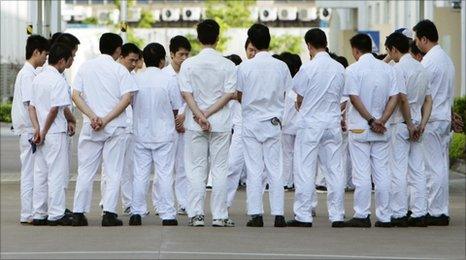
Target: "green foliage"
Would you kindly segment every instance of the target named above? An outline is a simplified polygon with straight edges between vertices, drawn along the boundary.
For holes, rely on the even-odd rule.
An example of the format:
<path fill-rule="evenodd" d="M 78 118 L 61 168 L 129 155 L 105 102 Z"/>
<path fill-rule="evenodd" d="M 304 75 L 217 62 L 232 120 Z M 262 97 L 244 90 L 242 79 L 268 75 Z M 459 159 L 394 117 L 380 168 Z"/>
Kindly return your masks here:
<path fill-rule="evenodd" d="M 136 1 L 134 0 L 127 0 L 127 7 L 131 7 L 135 5 Z M 117 9 L 119 10 L 120 8 L 121 1 L 119 0 L 113 0 L 113 2 Z"/>
<path fill-rule="evenodd" d="M 0 103 L 0 122 L 6 122 L 11 123 L 11 113 L 12 103 L 8 102 L 6 103 Z"/>
<path fill-rule="evenodd" d="M 192 34 L 187 34 L 186 37 L 189 41 L 191 45 L 191 49 L 190 56 L 192 56 L 197 55 L 200 51 L 202 47 L 196 36 Z"/>
<path fill-rule="evenodd" d="M 85 18 L 82 22 L 84 24 L 90 24 L 94 25 L 98 24 L 98 21 L 96 17 L 89 17 Z"/>
<path fill-rule="evenodd" d="M 270 51 L 279 54 L 283 52 L 286 51 L 297 54 L 301 53 L 301 50 L 302 38 L 303 37 L 286 34 L 282 34 L 284 35 L 276 36 L 272 35 L 270 45 Z"/>
<path fill-rule="evenodd" d="M 145 43 L 143 39 L 136 36 L 133 30 L 128 27 L 127 34 L 127 41 L 128 43 L 132 43 L 139 47 L 141 50 L 145 47 Z"/>
<path fill-rule="evenodd" d="M 137 27 L 140 28 L 152 28 L 152 26 L 155 22 L 152 12 L 151 12 L 147 10 L 143 10 L 141 13 L 141 17 L 138 23 Z"/>
<path fill-rule="evenodd" d="M 461 96 L 463 97 L 459 97 L 455 98 L 454 102 L 453 107 L 454 112 L 460 114 L 458 115 L 462 116 L 463 121 L 465 121 L 466 119 L 466 96 Z"/>
<path fill-rule="evenodd" d="M 466 135 L 462 133 L 454 133 L 450 144 L 449 155 L 450 159 L 454 160 L 455 159 L 462 158 L 466 158 Z"/>

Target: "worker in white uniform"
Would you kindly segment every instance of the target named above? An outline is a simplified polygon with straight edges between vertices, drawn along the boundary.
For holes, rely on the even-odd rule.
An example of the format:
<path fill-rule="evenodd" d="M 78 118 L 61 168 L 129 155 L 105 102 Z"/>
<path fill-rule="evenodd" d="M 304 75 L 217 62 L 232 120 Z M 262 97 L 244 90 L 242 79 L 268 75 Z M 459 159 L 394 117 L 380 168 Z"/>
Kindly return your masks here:
<path fill-rule="evenodd" d="M 425 68 L 409 54 L 409 38 L 400 33 L 395 32 L 388 36 L 385 42 L 387 53 L 395 63 L 394 67 L 397 74 L 400 90 L 399 103 L 392 117 L 395 129 L 393 138 L 392 171 L 392 179 L 390 203 L 392 212 L 391 223 L 395 226 L 403 227 L 412 226 L 427 226 L 424 218 L 427 213 L 427 182 L 425 172 L 423 141 L 419 130 L 425 128 L 429 119 L 432 106 L 432 100 L 429 88 L 428 75 Z M 412 213 L 408 218 L 408 209 L 411 209 Z"/>
<path fill-rule="evenodd" d="M 74 135 L 74 125 L 68 128 L 68 121 L 75 125 L 76 121 L 69 108 L 71 104 L 71 98 L 66 80 L 61 74 L 73 60 L 72 51 L 66 44 L 56 43 L 50 49 L 48 61 L 49 65 L 43 68 L 42 72 L 33 79 L 32 86 L 33 93 L 29 108 L 29 114 L 34 130 L 33 142 L 37 147 L 34 170 L 33 207 L 33 225 L 57 225 L 70 226 L 72 222 L 71 215 L 65 214 L 66 188 L 69 172 L 69 144 L 67 134 Z"/>
<path fill-rule="evenodd" d="M 124 214 L 131 215 L 132 188 L 133 170 L 133 152 L 134 148 L 133 131 L 133 122 L 132 118 L 133 116 L 132 105 L 129 105 L 126 109 L 127 123 L 126 132 L 127 130 L 128 139 L 127 150 L 125 154 L 125 158 L 124 169 L 121 180 L 121 200 Z M 124 43 L 121 48 L 121 53 L 118 62 L 128 69 L 131 75 L 134 76 L 137 63 L 142 57 L 142 52 L 134 43 Z M 100 206 L 103 206 L 103 193 L 106 183 L 104 171 L 102 169 L 101 182 L 101 197 Z"/>
<path fill-rule="evenodd" d="M 344 67 L 336 61 L 326 52 L 327 40 L 325 33 L 320 29 L 316 28 L 308 31 L 304 37 L 312 60 L 303 65 L 293 80 L 293 90 L 297 93 L 298 121 L 298 129 L 295 144 L 295 196 L 293 208 L 295 219 L 287 222 L 287 226 L 298 227 L 312 227 L 312 204 L 315 193 L 315 178 L 317 171 L 317 160 L 319 159 L 326 172 L 327 187 L 328 191 L 327 196 L 329 217 L 332 227 L 344 227 L 344 199 L 345 177 L 341 166 L 342 149 L 341 115 L 340 102 L 344 85 Z"/>
<path fill-rule="evenodd" d="M 137 74 L 136 79 L 138 90 L 133 99 L 135 150 L 134 151 L 134 163 L 138 167 L 134 167 L 132 214 L 128 225 L 141 225 L 141 218 L 147 211 L 146 197 L 149 186 L 151 171 L 154 164 L 155 173 L 154 180 L 157 179 L 160 196 L 157 210 L 164 226 L 177 225 L 175 203 L 173 186 L 174 182 L 175 142 L 176 135 L 175 126 L 175 117 L 181 105 L 181 96 L 176 84 L 172 77 L 162 71 L 165 61 L 166 53 L 162 45 L 155 43 L 150 43 L 143 49 L 143 55 L 146 68 L 144 72 Z"/>
<path fill-rule="evenodd" d="M 121 52 L 122 40 L 119 35 L 111 33 L 105 33 L 100 37 L 99 46 L 101 55 L 82 64 L 75 77 L 72 96 L 74 102 L 83 115 L 83 124 L 78 143 L 78 173 L 74 198 L 73 219 L 73 226 L 88 226 L 87 219 L 83 214 L 90 211 L 93 181 L 103 158 L 106 186 L 104 192 L 102 226 L 122 226 L 122 221 L 117 218 L 116 210 L 118 202 L 121 180 L 124 169 L 125 157 L 128 136 L 126 128 L 128 125 L 125 110 L 131 102 L 133 94 L 137 89 L 134 80 L 126 67 L 115 61 L 120 57 Z"/>
<path fill-rule="evenodd" d="M 456 130 L 456 121 L 452 111 L 454 89 L 455 69 L 452 61 L 438 43 L 439 35 L 436 27 L 434 23 L 428 20 L 422 20 L 412 28 L 415 33 L 415 41 L 417 46 L 422 52 L 426 53 L 422 60 L 421 64 L 427 69 L 429 77 L 429 87 L 433 102 L 431 115 L 429 121 L 424 129 L 420 129 L 423 136 L 427 182 L 427 194 L 428 202 L 427 211 L 428 215 L 426 219 L 427 225 L 436 226 L 449 226 L 449 156 L 448 152 L 450 137 L 451 123 Z"/>
<path fill-rule="evenodd" d="M 350 39 L 353 56 L 358 61 L 347 68 L 345 78 L 345 95 L 350 97 L 351 105 L 348 111 L 349 146 L 353 170 L 353 182 L 355 187 L 354 198 L 354 207 L 355 213 L 353 218 L 345 222 L 345 226 L 356 227 L 371 227 L 370 213 L 371 201 L 371 175 L 375 184 L 376 227 L 391 227 L 391 212 L 389 203 L 391 180 L 391 173 L 389 165 L 389 154 L 390 150 L 389 135 L 386 125 L 392 114 L 397 103 L 398 90 L 395 72 L 391 66 L 382 61 L 377 59 L 371 54 L 372 46 L 372 39 L 367 34 L 357 34 Z"/>
<path fill-rule="evenodd" d="M 43 66 L 46 61 L 49 49 L 49 41 L 40 35 L 30 35 L 26 42 L 26 61 L 16 77 L 14 88 L 14 94 L 11 115 L 14 134 L 19 135 L 20 157 L 21 168 L 20 185 L 20 199 L 21 203 L 20 220 L 20 224 L 31 224 L 33 219 L 33 206 L 32 202 L 33 196 L 33 188 L 35 151 L 29 140 L 33 140 L 33 127 L 29 118 L 28 107 L 32 98 L 32 83 L 37 74 L 36 68 Z"/>
<path fill-rule="evenodd" d="M 187 215 L 187 186 L 188 181 L 186 176 L 184 160 L 184 138 L 185 128 L 184 126 L 186 105 L 183 100 L 180 108 L 176 117 L 176 130 L 177 132 L 175 142 L 176 155 L 175 156 L 175 187 L 175 193 L 177 204 L 177 211 L 179 215 Z M 171 63 L 161 70 L 174 79 L 176 90 L 180 93 L 178 82 L 178 74 L 182 64 L 189 56 L 191 49 L 191 45 L 188 39 L 183 36 L 179 35 L 172 38 L 169 45 Z M 160 187 L 154 187 L 155 197 L 160 197 L 159 191 L 161 190 Z M 154 185 L 158 185 L 157 180 Z M 157 204 L 158 199 L 156 199 L 156 206 Z"/>
<path fill-rule="evenodd" d="M 229 227 L 234 226 L 234 222 L 228 217 L 227 198 L 228 155 L 231 133 L 231 113 L 227 103 L 234 97 L 236 82 L 235 64 L 222 56 L 215 48 L 219 38 L 219 24 L 213 20 L 207 19 L 197 25 L 197 36 L 203 48 L 198 55 L 186 59 L 181 66 L 179 76 L 179 83 L 183 98 L 190 109 L 186 111 L 185 134 L 185 168 L 188 181 L 188 203 L 187 208 L 190 226 L 205 226 L 204 206 L 206 191 L 206 181 L 209 173 L 208 166 L 209 160 L 212 177 L 212 187 L 210 204 L 213 218 L 212 226 Z"/>
<path fill-rule="evenodd" d="M 271 214 L 275 216 L 274 227 L 285 227 L 284 208 L 283 172 L 282 159 L 282 134 L 281 123 L 284 111 L 285 94 L 291 87 L 291 77 L 289 69 L 285 63 L 273 57 L 268 51 L 271 36 L 268 28 L 261 24 L 253 24 L 247 32 L 252 45 L 258 49 L 254 58 L 244 61 L 238 68 L 238 82 L 237 86 L 238 96 L 242 104 L 243 122 L 242 136 L 244 147 L 244 156 L 247 172 L 247 213 L 252 218 L 246 225 L 252 227 L 263 227 L 263 183 L 265 173 L 269 184 L 269 197 L 271 208 Z"/>

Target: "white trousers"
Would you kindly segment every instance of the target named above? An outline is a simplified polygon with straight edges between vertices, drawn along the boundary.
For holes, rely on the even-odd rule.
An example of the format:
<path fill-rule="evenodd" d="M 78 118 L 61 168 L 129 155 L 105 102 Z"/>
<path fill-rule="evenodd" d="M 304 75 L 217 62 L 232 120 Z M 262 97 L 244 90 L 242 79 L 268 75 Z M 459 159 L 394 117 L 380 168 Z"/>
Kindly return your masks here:
<path fill-rule="evenodd" d="M 427 181 L 428 207 L 428 213 L 432 216 L 438 217 L 442 214 L 449 215 L 449 156 L 448 152 L 450 139 L 450 122 L 446 121 L 434 121 L 427 124 L 426 129 L 423 136 L 425 161 Z"/>
<path fill-rule="evenodd" d="M 393 135 L 392 170 L 392 175 L 391 194 L 390 201 L 392 213 L 392 217 L 399 218 L 406 216 L 409 207 L 412 212 L 412 217 L 420 217 L 426 215 L 427 211 L 427 193 L 425 169 L 424 165 L 423 142 L 413 142 L 409 141 L 409 133 L 406 124 L 400 123 L 396 125 L 395 137 Z M 410 201 L 408 202 L 408 196 Z"/>
<path fill-rule="evenodd" d="M 312 209 L 315 193 L 315 179 L 317 171 L 318 161 L 319 159 L 327 174 L 326 176 L 327 184 L 327 203 L 330 222 L 343 221 L 344 215 L 344 199 L 345 175 L 341 166 L 341 159 L 342 155 L 341 151 L 342 137 L 340 128 L 320 129 L 299 129 L 296 136 L 295 155 L 295 191 L 294 212 L 296 220 L 304 222 L 313 222 Z"/>
<path fill-rule="evenodd" d="M 186 174 L 188 181 L 188 204 L 187 209 L 188 213 L 188 217 L 193 217 L 196 215 L 204 215 L 204 206 L 206 191 L 206 182 L 209 172 L 208 162 L 209 158 L 212 177 L 212 188 L 210 204 L 213 219 L 228 219 L 227 198 L 228 153 L 230 141 L 231 132 L 209 132 L 187 131 L 185 134 L 185 143 L 190 145 L 185 145 L 185 164 Z"/>
<path fill-rule="evenodd" d="M 229 167 L 227 191 L 227 206 L 231 207 L 237 190 L 240 179 L 242 174 L 245 169 L 245 165 L 243 151 L 243 147 L 242 136 L 241 131 L 242 131 L 240 127 L 236 127 L 232 135 L 230 148 L 229 149 L 228 161 Z"/>
<path fill-rule="evenodd" d="M 34 219 L 45 219 L 48 214 L 48 220 L 54 221 L 61 218 L 64 214 L 66 206 L 65 204 L 66 188 L 69 172 L 69 145 L 68 138 L 66 133 L 52 133 L 46 135 L 45 139 L 43 144 L 37 147 L 34 168 L 34 182 L 33 197 Z"/>
<path fill-rule="evenodd" d="M 127 143 L 128 141 L 127 148 L 125 155 L 124 170 L 122 174 L 121 181 L 121 198 L 123 210 L 131 206 L 132 198 L 132 190 L 133 172 L 134 162 L 133 164 L 134 141 L 134 137 L 132 134 L 128 134 Z M 101 200 L 99 205 L 103 205 L 104 192 L 106 188 L 106 183 L 105 173 L 102 168 L 101 179 Z"/>
<path fill-rule="evenodd" d="M 33 197 L 34 175 L 34 166 L 35 154 L 32 153 L 32 148 L 28 140 L 32 138 L 34 134 L 22 134 L 19 139 L 20 151 L 21 172 L 20 183 L 20 191 L 21 205 L 20 222 L 28 222 L 32 221 L 33 217 Z"/>
<path fill-rule="evenodd" d="M 354 217 L 359 218 L 365 218 L 370 214 L 371 200 L 371 174 L 375 185 L 375 196 L 376 216 L 379 221 L 388 223 L 391 219 L 391 212 L 389 202 L 391 182 L 391 176 L 389 164 L 390 143 L 387 141 L 378 141 L 374 142 L 366 141 L 358 141 L 354 140 L 356 134 L 349 133 L 349 147 L 353 169 L 352 174 L 352 179 L 355 187 L 354 196 L 354 208 L 355 212 Z"/>
<path fill-rule="evenodd" d="M 267 179 L 269 186 L 269 198 L 272 215 L 283 215 L 284 209 L 283 167 L 282 140 L 281 141 L 282 134 L 279 125 L 272 125 L 270 121 L 256 122 L 248 129 L 243 126 L 243 132 L 244 158 L 247 171 L 247 184 L 246 188 L 247 196 L 247 214 L 250 215 L 264 214 L 263 205 L 264 179 Z M 244 131 L 248 131 L 247 135 Z"/>
<path fill-rule="evenodd" d="M 177 133 L 174 145 L 175 149 L 174 176 L 174 185 L 176 200 L 179 208 L 186 209 L 187 205 L 187 193 L 188 181 L 186 175 L 185 169 L 184 154 L 184 133 Z M 161 195 L 159 192 L 164 188 L 159 186 L 161 185 L 156 177 L 153 184 L 154 185 L 152 194 L 154 201 L 154 205 L 158 205 L 160 202 Z"/>
<path fill-rule="evenodd" d="M 174 174 L 173 174 L 175 155 L 175 146 L 174 142 L 153 143 L 145 143 L 135 142 L 134 158 L 134 162 L 137 167 L 134 167 L 133 192 L 132 196 L 133 198 L 131 209 L 132 214 L 144 215 L 147 211 L 146 195 L 147 195 L 152 169 L 152 165 L 154 165 L 155 171 L 154 181 L 156 181 L 161 185 L 155 186 L 161 190 L 157 191 L 160 195 L 157 205 L 153 202 L 161 219 L 176 219 L 176 213 L 173 186 L 174 180 Z"/>
<path fill-rule="evenodd" d="M 296 135 L 284 134 L 282 135 L 283 153 L 283 176 L 284 182 L 283 186 L 292 187 L 293 185 L 293 169 L 294 151 L 295 141 Z"/>
<path fill-rule="evenodd" d="M 103 210 L 109 212 L 116 213 L 122 176 L 124 168 L 128 134 L 126 133 L 124 128 L 118 128 L 112 133 L 105 134 L 105 132 L 96 134 L 91 130 L 89 125 L 84 125 L 81 132 L 78 143 L 78 177 L 77 175 L 73 212 L 80 213 L 90 212 L 92 194 L 92 190 L 94 178 L 102 161 L 102 166 L 105 177 L 106 184 L 103 194 Z"/>

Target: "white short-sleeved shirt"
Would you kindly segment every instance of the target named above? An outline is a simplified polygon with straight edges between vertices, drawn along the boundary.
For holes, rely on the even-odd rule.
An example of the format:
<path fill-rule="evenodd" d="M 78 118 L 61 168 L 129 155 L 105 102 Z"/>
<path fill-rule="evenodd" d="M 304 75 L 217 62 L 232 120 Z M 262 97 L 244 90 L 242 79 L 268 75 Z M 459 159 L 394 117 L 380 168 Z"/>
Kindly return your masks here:
<path fill-rule="evenodd" d="M 17 75 L 15 82 L 14 89 L 14 95 L 11 114 L 13 127 L 15 133 L 20 135 L 22 134 L 33 133 L 33 129 L 32 124 L 29 117 L 28 110 L 28 102 L 30 102 L 32 97 L 32 83 L 37 74 L 36 70 L 29 62 L 25 62 L 22 68 Z"/>
<path fill-rule="evenodd" d="M 230 102 L 229 100 L 228 106 L 230 107 L 231 115 L 232 113 L 232 118 L 233 128 L 238 129 L 240 129 L 242 125 L 242 117 L 241 104 L 236 100 L 231 100 Z"/>
<path fill-rule="evenodd" d="M 113 110 L 120 101 L 124 94 L 137 91 L 137 87 L 135 83 L 134 78 L 124 66 L 117 62 L 109 55 L 102 54 L 97 57 L 87 61 L 82 64 L 77 73 L 74 80 L 73 89 L 81 93 L 86 103 L 97 116 L 103 117 Z M 123 112 L 116 118 L 107 124 L 105 128 L 112 129 L 119 127 L 125 128 L 128 125 L 126 112 Z M 84 123 L 89 123 L 90 119 L 83 115 L 83 119 Z"/>
<path fill-rule="evenodd" d="M 236 84 L 236 71 L 234 63 L 224 57 L 218 52 L 211 48 L 205 48 L 197 55 L 186 59 L 182 64 L 178 77 L 179 87 L 182 92 L 188 92 L 193 94 L 194 99 L 201 110 L 206 110 L 222 97 L 226 93 L 234 93 Z M 232 124 L 230 107 L 226 105 L 216 113 L 207 118 L 211 125 L 211 132 L 226 132 L 231 131 Z M 186 117 L 185 126 L 188 130 L 197 131 L 202 131 L 199 125 L 194 121 L 192 111 L 186 108 Z"/>
<path fill-rule="evenodd" d="M 327 52 L 319 52 L 312 60 L 304 64 L 294 78 L 293 83 L 293 90 L 299 95 L 304 98 L 298 113 L 298 126 L 300 129 L 314 127 L 334 128 L 340 126 L 341 116 L 341 110 L 340 106 L 344 85 L 344 75 L 345 71 L 342 65 L 330 57 Z"/>
<path fill-rule="evenodd" d="M 345 80 L 344 95 L 352 95 L 359 96 L 362 102 L 371 115 L 376 118 L 380 118 L 382 115 L 389 98 L 391 96 L 397 95 L 399 92 L 395 71 L 393 67 L 380 60 L 376 59 L 371 53 L 366 53 L 360 57 L 358 61 L 352 64 L 346 69 Z M 370 127 L 367 122 L 349 102 L 347 117 L 348 123 L 348 129 L 369 129 Z"/>
<path fill-rule="evenodd" d="M 175 82 L 174 85 L 178 90 L 179 91 L 178 77 L 178 73 L 174 70 L 173 66 L 170 64 L 162 69 L 163 72 L 167 73 L 167 75 L 171 76 Z M 184 114 L 185 112 L 186 106 L 187 106 L 183 99 L 181 99 L 182 105 L 179 110 L 178 113 L 179 114 Z"/>
<path fill-rule="evenodd" d="M 289 69 L 283 61 L 273 58 L 271 54 L 262 50 L 256 54 L 254 58 L 242 62 L 238 67 L 238 75 L 237 90 L 242 92 L 242 103 L 243 127 L 250 123 L 266 121 L 276 117 L 283 121 L 285 101 L 285 92 L 291 89 L 292 84 L 292 80 Z"/>
<path fill-rule="evenodd" d="M 429 87 L 433 102 L 432 112 L 429 121 L 437 121 L 444 120 L 451 121 L 451 108 L 453 104 L 454 87 L 455 69 L 453 63 L 450 58 L 440 46 L 436 45 L 430 50 L 426 54 L 420 63 L 427 69 L 429 77 Z"/>
<path fill-rule="evenodd" d="M 36 112 L 41 130 L 42 131 L 51 108 L 54 107 L 59 107 L 59 111 L 48 132 L 49 133 L 60 133 L 67 132 L 67 121 L 64 115 L 64 108 L 71 105 L 71 97 L 69 93 L 69 86 L 64 78 L 55 67 L 49 65 L 44 67 L 42 72 L 36 76 L 32 84 L 33 86 L 33 93 L 31 103 L 36 109 Z"/>
<path fill-rule="evenodd" d="M 426 95 L 430 95 L 428 74 L 426 69 L 408 53 L 402 56 L 400 60 L 394 66 L 400 88 L 399 92 L 407 95 L 409 103 L 412 122 L 420 123 L 422 117 L 421 108 L 424 103 Z M 392 117 L 394 123 L 400 123 L 405 121 L 402 115 L 400 106 L 398 106 Z"/>
<path fill-rule="evenodd" d="M 286 92 L 285 101 L 285 105 L 283 119 L 283 130 L 282 128 L 283 133 L 291 135 L 296 135 L 297 131 L 297 122 L 298 112 L 296 109 L 295 103 L 297 99 L 297 94 L 292 90 Z"/>
<path fill-rule="evenodd" d="M 173 141 L 175 136 L 175 120 L 173 110 L 178 110 L 181 106 L 181 96 L 172 78 L 161 70 L 155 67 L 148 67 L 145 71 L 136 75 L 136 80 L 139 90 L 134 96 L 133 105 L 134 134 L 136 141 L 153 143 Z"/>

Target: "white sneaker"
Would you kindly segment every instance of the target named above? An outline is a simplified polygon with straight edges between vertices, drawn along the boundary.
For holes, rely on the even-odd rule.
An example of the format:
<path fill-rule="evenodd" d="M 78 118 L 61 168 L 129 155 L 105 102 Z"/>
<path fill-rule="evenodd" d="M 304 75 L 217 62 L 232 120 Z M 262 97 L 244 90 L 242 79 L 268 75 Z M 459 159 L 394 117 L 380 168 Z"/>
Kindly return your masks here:
<path fill-rule="evenodd" d="M 187 212 L 185 208 L 179 208 L 177 212 L 179 216 L 180 215 L 187 215 Z"/>
<path fill-rule="evenodd" d="M 204 216 L 202 215 L 197 215 L 193 217 L 192 217 L 189 222 L 189 226 L 204 226 L 205 224 L 204 220 Z"/>
<path fill-rule="evenodd" d="M 212 223 L 212 226 L 217 227 L 234 227 L 235 225 L 235 224 L 232 219 L 227 218 L 229 219 L 214 219 Z"/>

